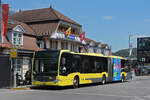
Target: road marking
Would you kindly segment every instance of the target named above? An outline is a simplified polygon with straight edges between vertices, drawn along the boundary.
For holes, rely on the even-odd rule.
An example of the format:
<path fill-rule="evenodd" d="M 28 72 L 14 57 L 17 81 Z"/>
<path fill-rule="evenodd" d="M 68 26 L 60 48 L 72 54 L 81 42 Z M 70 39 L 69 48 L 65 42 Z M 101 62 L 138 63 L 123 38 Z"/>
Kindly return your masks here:
<path fill-rule="evenodd" d="M 53 91 L 36 91 L 42 93 L 42 92 L 51 93 L 65 94 L 71 95 L 75 94 L 76 95 L 83 95 L 96 96 L 103 96 L 116 97 L 130 98 L 137 98 L 137 96 L 131 96 L 119 95 L 105 94 L 91 93 L 83 93 L 71 92 L 67 92 Z M 35 92 L 35 91 L 34 90 L 34 92 Z"/>
<path fill-rule="evenodd" d="M 138 88 L 141 89 L 150 89 L 150 88 L 146 87 L 141 86 L 143 87 L 135 86 L 129 86 L 125 85 L 127 86 L 123 85 L 121 86 L 110 86 L 106 87 L 108 86 L 104 87 L 99 87 L 102 88 L 115 88 L 113 87 L 118 88 L 129 88 L 127 87 L 136 89 Z"/>
<path fill-rule="evenodd" d="M 142 96 L 145 98 L 150 99 L 150 95 L 146 95 L 148 96 Z"/>
<path fill-rule="evenodd" d="M 144 98 L 136 97 L 132 99 L 130 100 L 146 100 Z"/>

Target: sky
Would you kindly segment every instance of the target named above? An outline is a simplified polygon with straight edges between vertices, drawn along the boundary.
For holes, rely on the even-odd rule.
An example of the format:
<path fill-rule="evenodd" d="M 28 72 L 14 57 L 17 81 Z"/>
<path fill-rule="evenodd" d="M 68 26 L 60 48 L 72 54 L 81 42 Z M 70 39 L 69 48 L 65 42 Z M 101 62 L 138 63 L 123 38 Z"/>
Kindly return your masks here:
<path fill-rule="evenodd" d="M 127 49 L 129 46 L 129 35 L 136 36 L 140 36 L 142 35 L 146 36 L 150 35 L 150 0 L 2 0 L 2 2 L 7 3 L 9 4 L 11 8 L 17 11 L 20 9 L 23 10 L 27 10 L 45 8 L 51 7 L 49 6 L 52 5 L 52 7 L 70 18 L 74 20 L 82 25 L 82 31 L 86 32 L 86 37 L 90 38 L 98 42 L 100 42 L 108 44 L 112 47 L 112 51 L 115 52 L 121 49 Z M 136 41 L 136 40 L 135 36 L 131 40 Z M 132 47 L 136 47 L 136 43 L 135 45 Z"/>

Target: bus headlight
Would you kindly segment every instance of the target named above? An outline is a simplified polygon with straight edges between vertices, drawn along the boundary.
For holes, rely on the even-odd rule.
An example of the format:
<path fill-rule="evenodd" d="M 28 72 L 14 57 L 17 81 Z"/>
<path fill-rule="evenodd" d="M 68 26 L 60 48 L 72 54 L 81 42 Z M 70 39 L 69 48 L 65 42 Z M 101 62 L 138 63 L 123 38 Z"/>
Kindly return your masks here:
<path fill-rule="evenodd" d="M 56 79 L 55 81 L 54 79 L 54 83 L 57 83 L 61 80 Z"/>

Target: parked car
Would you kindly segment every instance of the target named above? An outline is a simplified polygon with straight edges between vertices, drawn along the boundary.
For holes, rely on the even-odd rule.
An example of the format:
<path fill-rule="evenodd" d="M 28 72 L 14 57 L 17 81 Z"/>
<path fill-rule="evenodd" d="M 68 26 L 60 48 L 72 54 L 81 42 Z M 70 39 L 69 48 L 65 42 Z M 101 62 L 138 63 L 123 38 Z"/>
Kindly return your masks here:
<path fill-rule="evenodd" d="M 149 75 L 150 73 L 150 67 L 148 66 L 144 66 L 142 69 L 142 75 Z"/>

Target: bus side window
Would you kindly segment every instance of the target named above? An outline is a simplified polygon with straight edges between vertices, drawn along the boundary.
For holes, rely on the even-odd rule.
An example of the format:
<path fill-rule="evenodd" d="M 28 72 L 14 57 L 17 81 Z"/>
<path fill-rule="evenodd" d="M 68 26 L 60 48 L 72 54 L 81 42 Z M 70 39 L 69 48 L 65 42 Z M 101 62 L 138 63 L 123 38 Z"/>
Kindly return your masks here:
<path fill-rule="evenodd" d="M 94 57 L 89 57 L 89 62 L 90 66 L 89 71 L 91 73 L 96 73 L 97 69 L 96 71 L 95 61 L 96 57 L 92 56 Z"/>
<path fill-rule="evenodd" d="M 90 64 L 89 63 L 89 58 L 86 56 L 82 56 L 81 60 L 82 58 L 81 65 L 81 73 L 88 73 L 89 71 Z"/>
<path fill-rule="evenodd" d="M 76 60 L 72 62 L 71 71 L 72 72 L 78 72 L 78 63 L 77 59 L 73 59 Z"/>
<path fill-rule="evenodd" d="M 96 60 L 94 63 L 95 68 L 94 68 L 96 73 L 98 73 L 99 68 L 99 64 Z"/>
<path fill-rule="evenodd" d="M 80 55 L 73 55 L 72 58 L 72 64 L 70 70 L 71 74 L 73 72 L 80 72 L 80 61 L 79 63 L 80 59 Z"/>

